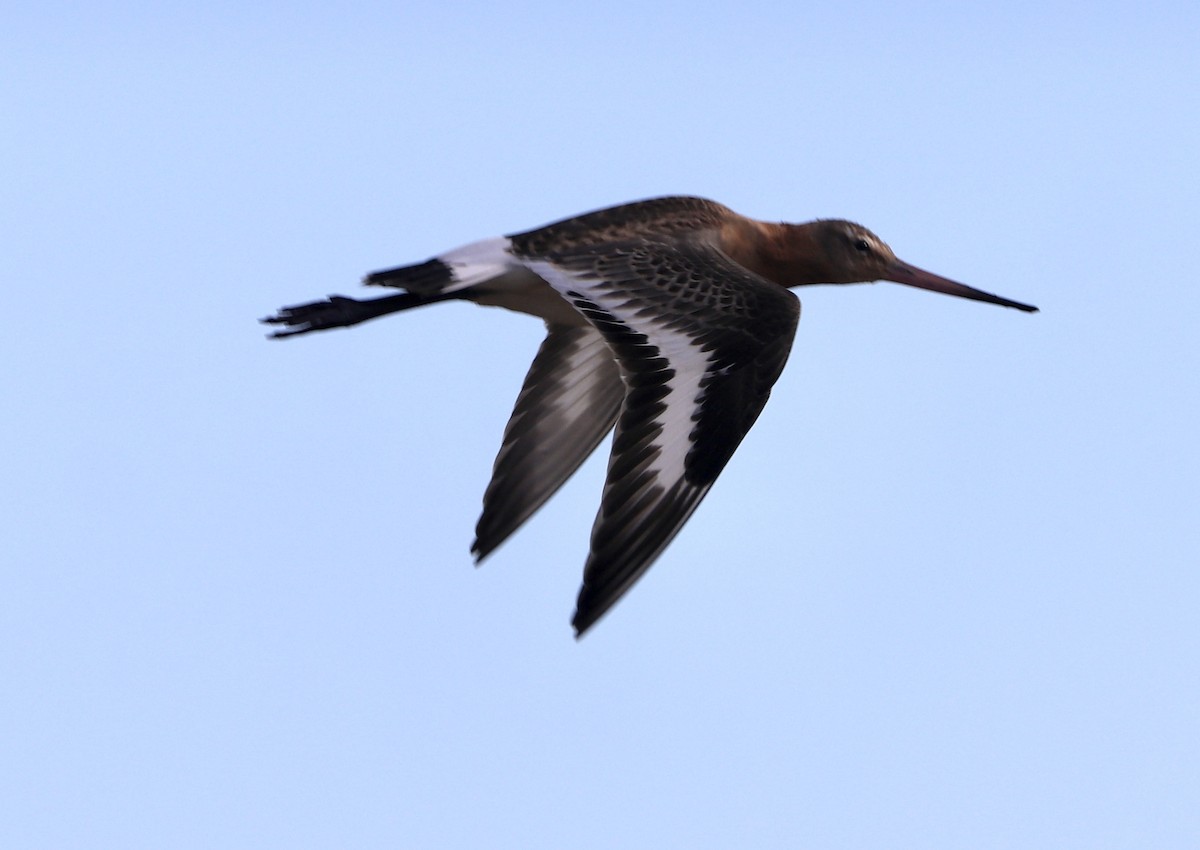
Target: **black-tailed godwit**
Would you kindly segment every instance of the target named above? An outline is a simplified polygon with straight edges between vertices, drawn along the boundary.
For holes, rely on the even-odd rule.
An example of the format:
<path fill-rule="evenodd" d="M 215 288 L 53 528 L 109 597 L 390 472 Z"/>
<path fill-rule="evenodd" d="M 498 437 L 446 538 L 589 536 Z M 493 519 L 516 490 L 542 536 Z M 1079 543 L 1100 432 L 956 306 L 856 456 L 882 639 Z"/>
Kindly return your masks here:
<path fill-rule="evenodd" d="M 348 326 L 379 316 L 440 301 L 462 300 L 531 314 L 544 320 L 548 332 L 526 377 L 497 456 L 472 547 L 477 563 L 491 553 L 561 487 L 612 428 L 616 427 L 602 499 L 593 528 L 573 625 L 579 636 L 604 615 L 658 557 L 690 517 L 761 412 L 790 352 L 801 307 L 791 286 L 888 281 L 1033 312 L 1038 308 L 968 287 L 901 262 L 884 242 L 864 227 L 844 220 L 819 220 L 801 224 L 769 223 L 746 218 L 715 202 L 693 197 L 664 197 L 601 210 L 514 235 L 477 241 L 424 262 L 369 274 L 365 284 L 403 289 L 401 294 L 365 301 L 338 296 L 284 309 L 262 321 L 282 326 L 275 338 Z"/>

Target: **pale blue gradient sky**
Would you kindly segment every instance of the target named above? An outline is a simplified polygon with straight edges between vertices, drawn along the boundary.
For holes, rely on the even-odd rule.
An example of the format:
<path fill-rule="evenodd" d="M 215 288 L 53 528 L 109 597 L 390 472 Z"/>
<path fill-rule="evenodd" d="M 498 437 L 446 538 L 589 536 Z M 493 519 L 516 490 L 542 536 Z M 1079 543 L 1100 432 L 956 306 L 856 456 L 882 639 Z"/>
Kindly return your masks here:
<path fill-rule="evenodd" d="M 402 847 L 1174 848 L 1200 845 L 1200 524 L 1196 229 L 1200 211 L 1200 12 L 1195 3 L 847 4 L 425 4 L 41 4 L 7 12 L 0 43 L 4 333 L 0 623 L 0 846 L 15 848 Z M 466 552 L 500 433 L 541 330 L 535 320 L 454 304 L 286 343 L 266 342 L 254 320 L 280 306 L 356 289 L 361 273 L 600 206 L 665 193 L 705 194 L 760 219 L 849 217 L 876 229 L 910 263 L 1043 308 L 1036 316 L 888 285 L 810 289 L 792 359 L 765 413 L 701 509 L 643 582 L 581 643 L 567 627 L 604 469 L 601 455 L 478 572 Z"/>

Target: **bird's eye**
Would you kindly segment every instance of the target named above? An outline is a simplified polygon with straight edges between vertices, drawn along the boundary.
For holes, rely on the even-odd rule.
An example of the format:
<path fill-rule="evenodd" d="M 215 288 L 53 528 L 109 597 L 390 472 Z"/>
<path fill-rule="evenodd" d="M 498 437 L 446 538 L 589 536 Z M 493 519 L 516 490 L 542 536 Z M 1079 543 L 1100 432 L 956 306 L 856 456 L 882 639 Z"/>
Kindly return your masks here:
<path fill-rule="evenodd" d="M 855 250 L 861 253 L 868 253 L 870 250 L 870 246 L 866 239 L 859 239 L 855 241 L 853 246 Z"/>

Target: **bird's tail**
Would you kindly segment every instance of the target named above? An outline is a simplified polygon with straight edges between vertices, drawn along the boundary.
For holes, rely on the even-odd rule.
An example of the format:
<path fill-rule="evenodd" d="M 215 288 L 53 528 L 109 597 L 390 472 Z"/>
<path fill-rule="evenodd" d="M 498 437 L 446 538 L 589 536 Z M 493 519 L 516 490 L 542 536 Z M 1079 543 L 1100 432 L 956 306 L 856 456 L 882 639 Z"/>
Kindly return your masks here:
<path fill-rule="evenodd" d="M 507 239 L 497 238 L 476 242 L 421 263 L 387 269 L 368 274 L 362 281 L 366 285 L 392 287 L 404 290 L 401 294 L 370 300 L 359 300 L 335 295 L 323 300 L 281 309 L 276 315 L 261 319 L 264 323 L 283 326 L 271 336 L 278 338 L 352 325 L 387 314 L 442 301 L 456 299 L 472 300 L 471 288 L 501 278 L 510 271 L 512 258 L 506 251 Z"/>
<path fill-rule="evenodd" d="M 454 287 L 455 279 L 451 266 L 438 257 L 421 263 L 397 267 L 374 272 L 367 275 L 363 278 L 364 285 L 394 287 L 416 295 L 432 295 Z"/>

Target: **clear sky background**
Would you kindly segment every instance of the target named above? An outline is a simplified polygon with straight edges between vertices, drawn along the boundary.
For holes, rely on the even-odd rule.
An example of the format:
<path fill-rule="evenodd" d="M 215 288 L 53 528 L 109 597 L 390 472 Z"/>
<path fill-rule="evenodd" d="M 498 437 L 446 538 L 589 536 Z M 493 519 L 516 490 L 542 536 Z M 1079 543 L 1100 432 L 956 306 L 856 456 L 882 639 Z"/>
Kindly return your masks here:
<path fill-rule="evenodd" d="M 0 38 L 0 278 L 3 282 L 0 630 L 0 845 L 6 848 L 425 847 L 1183 848 L 1200 846 L 1200 368 L 1197 227 L 1200 215 L 1200 6 L 1176 3 L 606 3 L 37 3 L 7 10 Z M 791 360 L 765 413 L 690 524 L 634 591 L 580 643 L 568 627 L 603 475 L 604 451 L 479 571 L 467 551 L 500 434 L 542 329 L 531 318 L 447 304 L 332 333 L 268 343 L 256 318 L 334 292 L 356 295 L 361 274 L 608 204 L 668 193 L 701 194 L 768 221 L 840 216 L 864 222 L 915 265 L 1042 308 L 1037 316 L 886 284 L 801 290 L 805 310 Z"/>

